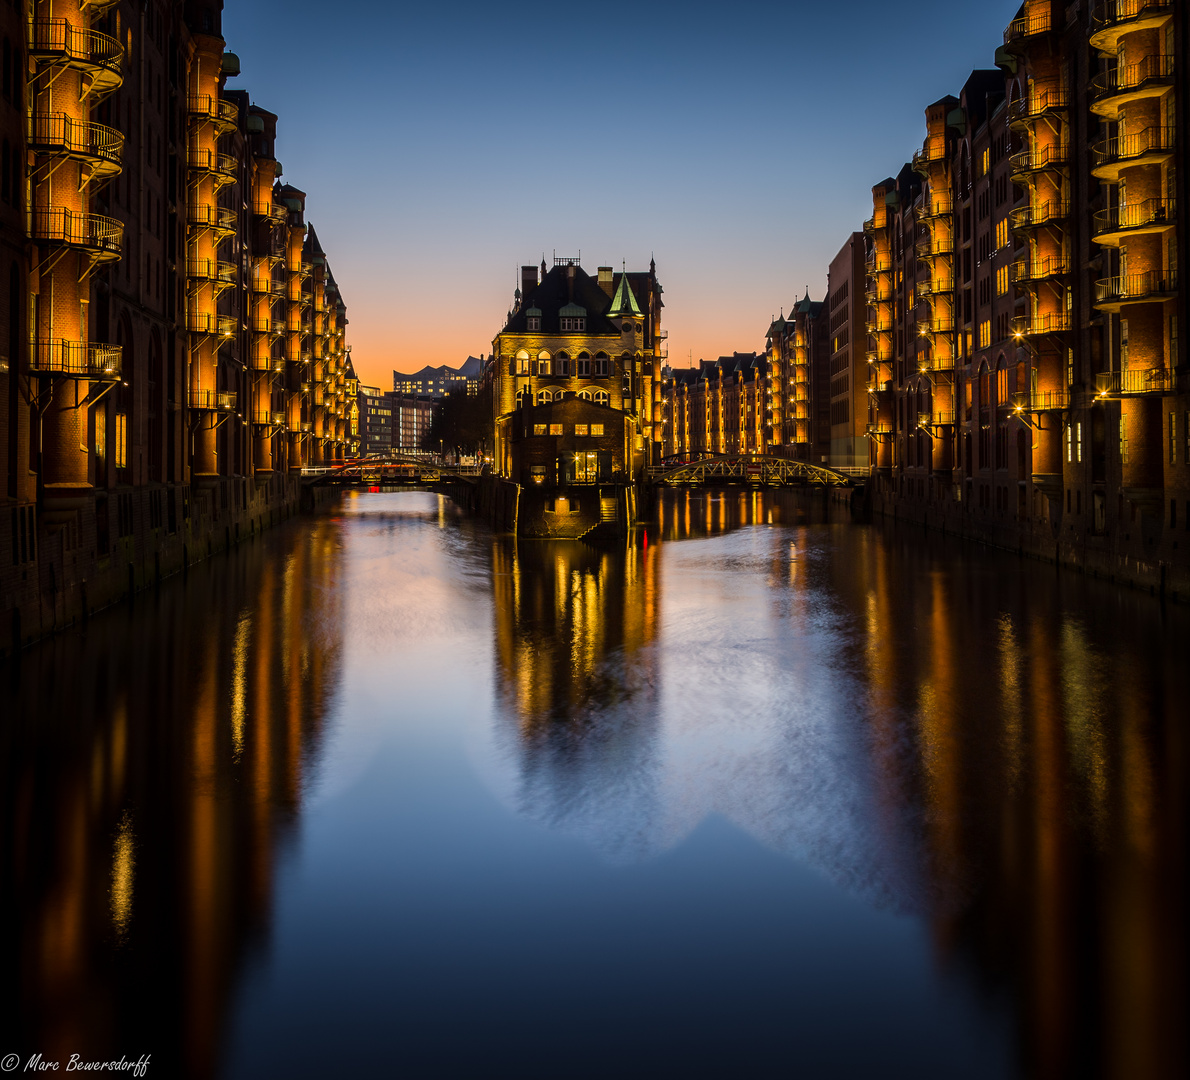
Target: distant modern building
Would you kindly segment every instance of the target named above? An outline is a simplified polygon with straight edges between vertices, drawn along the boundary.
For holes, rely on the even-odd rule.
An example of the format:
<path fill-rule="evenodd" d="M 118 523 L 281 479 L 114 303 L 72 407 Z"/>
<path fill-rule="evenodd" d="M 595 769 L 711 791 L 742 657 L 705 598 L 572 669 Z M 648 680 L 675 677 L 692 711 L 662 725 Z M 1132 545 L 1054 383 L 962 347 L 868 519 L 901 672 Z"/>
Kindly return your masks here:
<path fill-rule="evenodd" d="M 392 444 L 393 449 L 405 452 L 421 450 L 423 440 L 429 431 L 440 406 L 437 402 L 429 398 L 408 396 L 393 392 L 388 398 L 391 403 L 391 420 Z"/>
<path fill-rule="evenodd" d="M 405 396 L 440 399 L 461 387 L 465 387 L 469 395 L 477 394 L 485 359 L 470 356 L 460 367 L 454 368 L 444 365 L 437 367 L 426 366 L 414 374 L 393 373 L 393 388 L 395 393 Z"/>
<path fill-rule="evenodd" d="M 359 418 L 359 430 L 361 441 L 361 453 L 370 456 L 387 454 L 393 449 L 393 394 L 376 387 L 361 386 L 358 394 Z"/>
<path fill-rule="evenodd" d="M 869 441 L 867 437 L 868 411 L 867 386 L 868 382 L 865 281 L 865 247 L 863 233 L 852 233 L 829 266 L 827 307 L 830 338 L 829 388 L 830 434 L 829 466 L 833 469 L 868 469 L 870 462 Z"/>

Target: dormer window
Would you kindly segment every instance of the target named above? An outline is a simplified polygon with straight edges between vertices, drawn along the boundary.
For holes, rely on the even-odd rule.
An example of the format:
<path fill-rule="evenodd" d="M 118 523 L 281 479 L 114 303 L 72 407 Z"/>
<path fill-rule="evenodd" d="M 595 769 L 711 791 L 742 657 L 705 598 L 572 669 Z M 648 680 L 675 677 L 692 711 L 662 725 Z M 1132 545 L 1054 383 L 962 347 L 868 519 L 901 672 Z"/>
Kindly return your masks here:
<path fill-rule="evenodd" d="M 542 313 L 540 309 L 534 306 L 526 310 L 527 331 L 540 331 L 541 327 L 541 317 Z"/>
<path fill-rule="evenodd" d="M 585 332 L 586 316 L 586 309 L 580 305 L 573 303 L 568 303 L 559 310 L 560 323 L 560 331 L 565 332 Z"/>

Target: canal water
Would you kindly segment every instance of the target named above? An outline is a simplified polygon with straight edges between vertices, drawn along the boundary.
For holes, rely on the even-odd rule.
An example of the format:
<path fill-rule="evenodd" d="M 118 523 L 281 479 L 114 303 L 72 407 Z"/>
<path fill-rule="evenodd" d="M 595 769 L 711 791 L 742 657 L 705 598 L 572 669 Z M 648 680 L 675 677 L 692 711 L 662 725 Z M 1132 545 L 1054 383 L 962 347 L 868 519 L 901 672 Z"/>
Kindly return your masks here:
<path fill-rule="evenodd" d="M 378 1075 L 421 1077 L 1173 1077 L 1185 1068 L 1188 612 L 1153 597 L 895 524 L 859 525 L 811 495 L 670 494 L 639 541 L 611 549 L 494 536 L 437 495 L 349 494 L 335 514 L 288 524 L 0 667 L 2 947 L 12 1006 L 0 1022 L 0 1053 L 67 1062 L 150 1058 L 149 1076 L 237 1078 Z"/>

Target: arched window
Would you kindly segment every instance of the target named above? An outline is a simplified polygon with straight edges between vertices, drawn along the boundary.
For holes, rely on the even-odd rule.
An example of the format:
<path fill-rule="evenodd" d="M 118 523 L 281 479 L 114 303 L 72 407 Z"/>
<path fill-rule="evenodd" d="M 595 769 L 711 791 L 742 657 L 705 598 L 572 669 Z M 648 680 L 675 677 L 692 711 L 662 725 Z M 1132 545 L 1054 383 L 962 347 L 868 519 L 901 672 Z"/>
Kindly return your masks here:
<path fill-rule="evenodd" d="M 532 401 L 532 396 L 530 391 L 526 388 L 520 388 L 516 394 L 516 408 L 520 409 L 528 406 Z"/>
<path fill-rule="evenodd" d="M 554 358 L 553 367 L 553 374 L 561 376 L 567 376 L 571 374 L 570 359 L 568 353 L 563 351 L 558 353 Z"/>
<path fill-rule="evenodd" d="M 589 401 L 593 400 L 593 393 L 588 389 L 584 389 L 577 392 L 576 397 Z"/>
<path fill-rule="evenodd" d="M 538 355 L 537 366 L 537 374 L 544 375 L 549 375 L 551 372 L 551 360 L 550 353 L 546 350 L 541 350 Z"/>
<path fill-rule="evenodd" d="M 592 364 L 592 374 L 596 376 L 606 376 L 610 374 L 611 366 L 610 360 L 607 354 L 601 351 L 596 354 Z"/>
<path fill-rule="evenodd" d="M 998 405 L 1005 405 L 1009 402 L 1008 367 L 1005 357 L 1001 355 L 998 361 L 996 376 L 996 393 L 995 400 Z"/>
<path fill-rule="evenodd" d="M 530 358 L 529 353 L 523 349 L 516 352 L 514 373 L 521 375 L 530 375 Z"/>
<path fill-rule="evenodd" d="M 549 404 L 554 400 L 554 396 L 551 390 L 548 389 L 540 390 L 537 396 L 537 404 Z"/>
<path fill-rule="evenodd" d="M 593 395 L 594 404 L 609 405 L 610 399 L 608 392 L 603 390 L 596 390 Z"/>

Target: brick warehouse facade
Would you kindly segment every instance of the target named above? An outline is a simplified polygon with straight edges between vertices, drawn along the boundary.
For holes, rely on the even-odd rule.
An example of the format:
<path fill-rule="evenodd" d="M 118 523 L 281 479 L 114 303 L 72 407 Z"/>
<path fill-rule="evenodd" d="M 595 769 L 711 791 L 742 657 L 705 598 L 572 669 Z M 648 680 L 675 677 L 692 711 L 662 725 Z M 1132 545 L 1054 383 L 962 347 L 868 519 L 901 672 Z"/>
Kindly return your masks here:
<path fill-rule="evenodd" d="M 871 496 L 876 510 L 1184 595 L 1190 590 L 1190 377 L 1177 332 L 1187 324 L 1177 265 L 1186 261 L 1184 136 L 1186 131 L 1188 11 L 1172 0 L 1103 0 L 1075 3 L 1027 0 L 1006 30 L 994 69 L 973 72 L 959 97 L 945 97 L 926 109 L 927 137 L 908 168 L 873 188 L 873 216 L 866 222 L 870 439 L 876 447 Z"/>
<path fill-rule="evenodd" d="M 224 85 L 240 68 L 220 37 L 221 0 L 133 4 L 125 0 L 9 0 L 0 6 L 4 53 L 0 227 L 7 279 L 0 304 L 0 470 L 4 477 L 0 557 L 0 650 L 7 651 L 287 516 L 298 507 L 298 470 L 354 453 L 355 380 L 345 340 L 345 307 L 316 236 L 304 221 L 305 195 L 282 183 L 273 150 L 277 118 Z"/>

